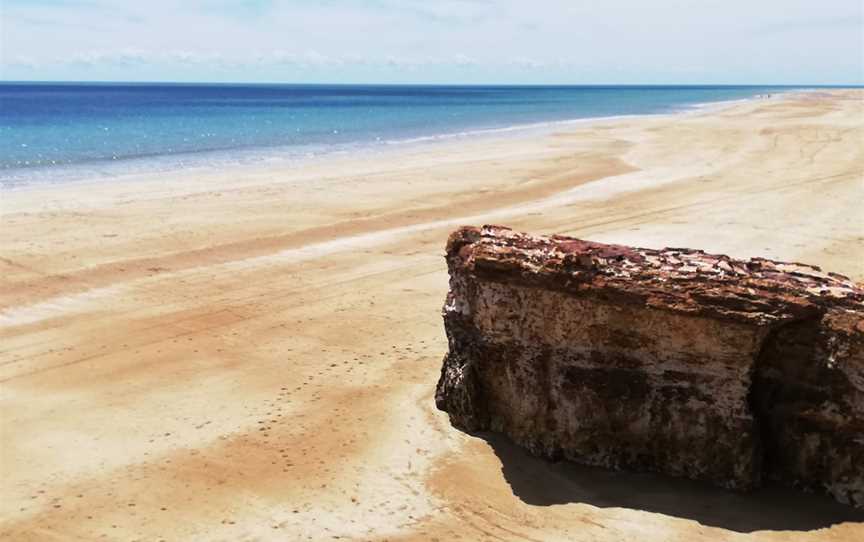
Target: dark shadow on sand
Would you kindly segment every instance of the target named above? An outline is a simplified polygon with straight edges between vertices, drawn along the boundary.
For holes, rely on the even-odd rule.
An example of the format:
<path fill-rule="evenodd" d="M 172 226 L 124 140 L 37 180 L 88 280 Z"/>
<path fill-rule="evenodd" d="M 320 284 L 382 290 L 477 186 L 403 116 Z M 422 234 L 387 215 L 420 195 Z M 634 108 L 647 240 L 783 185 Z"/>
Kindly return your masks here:
<path fill-rule="evenodd" d="M 564 461 L 555 463 L 535 457 L 500 435 L 482 433 L 474 435 L 488 442 L 501 461 L 503 474 L 516 496 L 529 505 L 544 506 L 573 503 L 582 503 L 603 508 L 611 507 L 637 509 L 696 521 L 701 524 L 743 533 L 766 530 L 805 531 L 826 528 L 842 522 L 864 522 L 864 511 L 840 504 L 825 496 L 805 493 L 788 488 L 770 487 L 748 494 L 741 494 L 713 487 L 702 483 L 652 474 L 634 474 L 581 466 Z"/>

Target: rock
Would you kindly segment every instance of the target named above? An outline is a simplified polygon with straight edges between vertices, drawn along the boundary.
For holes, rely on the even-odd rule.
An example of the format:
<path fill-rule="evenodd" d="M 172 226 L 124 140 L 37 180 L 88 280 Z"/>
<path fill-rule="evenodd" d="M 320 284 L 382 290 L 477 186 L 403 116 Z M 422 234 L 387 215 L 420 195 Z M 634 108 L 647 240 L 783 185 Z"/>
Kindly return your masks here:
<path fill-rule="evenodd" d="M 533 237 L 498 226 L 465 227 L 451 234 L 446 251 L 451 283 L 443 313 L 449 346 L 436 392 L 436 403 L 459 429 L 499 431 L 537 455 L 615 469 L 656 472 L 707 481 L 725 488 L 750 491 L 768 480 L 829 493 L 841 502 L 864 506 L 864 290 L 849 279 L 811 266 L 756 258 L 744 261 L 688 249 L 652 250 L 588 242 L 563 236 Z"/>

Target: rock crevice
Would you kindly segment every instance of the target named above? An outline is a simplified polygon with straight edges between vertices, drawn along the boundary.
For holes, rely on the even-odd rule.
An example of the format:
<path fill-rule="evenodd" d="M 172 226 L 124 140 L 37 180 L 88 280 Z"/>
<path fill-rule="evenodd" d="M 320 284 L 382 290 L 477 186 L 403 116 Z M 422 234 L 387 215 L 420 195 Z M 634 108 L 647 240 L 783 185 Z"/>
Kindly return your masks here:
<path fill-rule="evenodd" d="M 560 236 L 534 237 L 497 226 L 461 229 L 451 234 L 446 251 L 451 285 L 443 311 L 449 346 L 436 393 L 436 403 L 461 429 L 499 431 L 537 455 L 615 469 L 658 472 L 707 481 L 729 489 L 750 490 L 770 480 L 831 494 L 839 501 L 864 506 L 864 291 L 847 278 L 811 266 L 760 259 L 744 261 L 688 249 L 653 250 L 595 243 Z"/>

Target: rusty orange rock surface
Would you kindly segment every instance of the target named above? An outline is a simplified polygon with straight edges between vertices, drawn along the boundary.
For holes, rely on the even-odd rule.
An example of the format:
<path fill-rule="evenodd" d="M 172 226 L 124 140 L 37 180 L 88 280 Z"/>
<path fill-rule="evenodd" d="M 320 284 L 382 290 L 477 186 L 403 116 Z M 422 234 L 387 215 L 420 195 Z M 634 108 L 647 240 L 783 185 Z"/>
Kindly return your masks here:
<path fill-rule="evenodd" d="M 827 492 L 842 502 L 864 507 L 864 290 L 848 278 L 807 265 L 756 258 L 746 261 L 686 248 L 647 249 L 601 244 L 561 236 L 534 237 L 499 226 L 463 227 L 452 234 L 446 247 L 451 286 L 443 312 L 449 345 L 435 399 L 456 426 L 470 431 L 489 430 L 503 433 L 537 455 L 609 468 L 656 472 L 702 480 L 735 490 L 751 490 L 770 480 L 810 490 Z"/>

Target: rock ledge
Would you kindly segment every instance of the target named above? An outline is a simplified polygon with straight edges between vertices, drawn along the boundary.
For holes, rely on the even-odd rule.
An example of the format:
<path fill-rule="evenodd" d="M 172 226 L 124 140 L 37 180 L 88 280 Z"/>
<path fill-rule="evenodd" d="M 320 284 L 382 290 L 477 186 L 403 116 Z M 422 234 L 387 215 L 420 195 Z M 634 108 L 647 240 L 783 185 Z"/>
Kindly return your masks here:
<path fill-rule="evenodd" d="M 842 502 L 864 507 L 864 290 L 848 278 L 807 265 L 756 258 L 744 261 L 688 249 L 653 250 L 595 243 L 561 236 L 533 237 L 499 226 L 463 227 L 452 234 L 446 247 L 451 286 L 443 312 L 449 346 L 436 393 L 436 403 L 459 429 L 499 431 L 537 455 L 615 469 L 652 471 L 708 481 L 729 489 L 750 490 L 769 479 L 810 490 L 825 491 Z"/>

